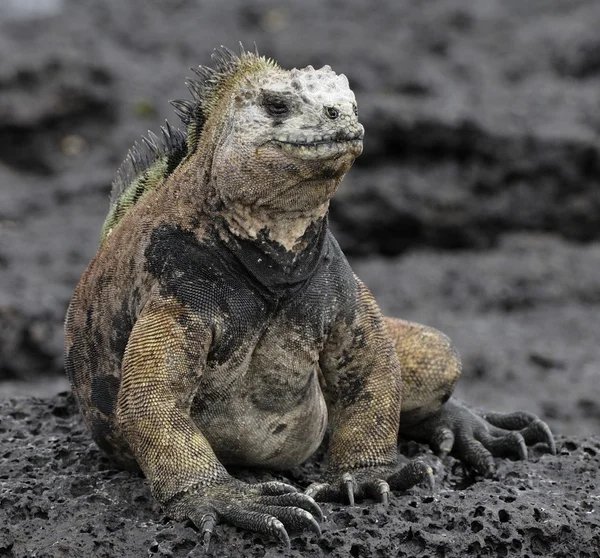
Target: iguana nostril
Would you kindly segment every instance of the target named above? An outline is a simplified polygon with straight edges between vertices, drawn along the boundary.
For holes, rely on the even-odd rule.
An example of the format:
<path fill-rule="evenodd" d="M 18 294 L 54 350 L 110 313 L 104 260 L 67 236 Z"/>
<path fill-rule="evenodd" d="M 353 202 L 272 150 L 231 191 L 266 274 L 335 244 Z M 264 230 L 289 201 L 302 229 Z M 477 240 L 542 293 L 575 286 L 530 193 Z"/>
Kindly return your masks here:
<path fill-rule="evenodd" d="M 333 120 L 337 119 L 339 116 L 339 110 L 334 107 L 325 107 L 325 112 L 328 118 L 329 118 Z"/>

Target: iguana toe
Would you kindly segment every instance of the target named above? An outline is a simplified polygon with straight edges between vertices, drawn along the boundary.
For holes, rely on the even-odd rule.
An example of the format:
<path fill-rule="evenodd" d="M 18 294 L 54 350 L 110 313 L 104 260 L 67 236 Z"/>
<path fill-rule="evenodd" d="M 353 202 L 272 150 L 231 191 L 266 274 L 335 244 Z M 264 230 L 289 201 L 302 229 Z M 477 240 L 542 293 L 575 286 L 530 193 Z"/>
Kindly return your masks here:
<path fill-rule="evenodd" d="M 521 430 L 520 432 L 528 445 L 533 445 L 537 443 L 544 443 L 549 447 L 550 451 L 553 455 L 556 454 L 556 444 L 549 426 L 543 421 L 537 418 L 530 424 Z"/>
<path fill-rule="evenodd" d="M 291 545 L 289 536 L 283 522 L 273 515 L 257 511 L 236 505 L 230 504 L 223 509 L 220 514 L 225 521 L 235 526 L 271 536 L 284 543 L 289 549 Z"/>
<path fill-rule="evenodd" d="M 311 530 L 321 537 L 321 530 L 319 525 L 315 518 L 311 513 L 300 507 L 282 506 L 270 506 L 259 503 L 250 505 L 247 509 L 278 518 L 283 523 L 285 527 L 295 531 L 306 529 Z"/>
<path fill-rule="evenodd" d="M 181 495 L 167 506 L 168 514 L 178 519 L 188 518 L 200 529 L 205 553 L 209 546 L 215 525 L 219 522 L 225 523 L 275 537 L 289 547 L 290 541 L 287 529 L 294 530 L 310 529 L 320 537 L 321 531 L 317 519 L 322 519 L 322 513 L 319 507 L 311 497 L 298 492 L 294 487 L 278 482 L 273 482 L 251 485 L 232 479 L 230 481 L 216 486 L 200 488 L 196 491 L 191 490 Z"/>
<path fill-rule="evenodd" d="M 484 476 L 490 476 L 495 472 L 496 466 L 493 454 L 482 442 L 474 438 L 465 436 L 461 436 L 455 445 L 455 453 L 460 457 L 461 461 L 473 469 L 478 473 Z"/>
<path fill-rule="evenodd" d="M 277 481 L 269 481 L 255 485 L 260 494 L 273 496 L 294 493 L 298 493 L 298 489 L 290 485 L 283 482 Z"/>
<path fill-rule="evenodd" d="M 380 502 L 386 507 L 389 503 L 389 495 L 391 490 L 390 486 L 388 482 L 380 479 L 375 481 L 370 485 L 371 491 L 371 496 L 376 500 Z"/>
<path fill-rule="evenodd" d="M 350 506 L 354 506 L 355 502 L 354 493 L 354 485 L 355 481 L 353 475 L 349 473 L 345 473 L 342 477 L 342 482 L 345 488 L 345 492 L 347 496 L 348 502 Z"/>
<path fill-rule="evenodd" d="M 442 427 L 434 432 L 430 443 L 435 452 L 442 458 L 451 452 L 454 446 L 455 440 L 454 432 L 448 428 Z"/>
<path fill-rule="evenodd" d="M 433 490 L 435 485 L 435 481 L 432 468 L 424 462 L 418 459 L 414 459 L 405 465 L 387 479 L 392 489 L 397 490 L 405 490 L 420 484 L 425 484 L 429 490 Z"/>
<path fill-rule="evenodd" d="M 320 508 L 313 498 L 309 495 L 297 492 L 293 493 L 289 493 L 269 496 L 263 496 L 259 499 L 259 503 L 269 506 L 290 506 L 304 509 L 315 517 L 319 521 L 323 520 L 323 515 Z"/>
<path fill-rule="evenodd" d="M 481 474 L 488 476 L 495 471 L 494 457 L 514 455 L 520 459 L 527 459 L 528 453 L 527 446 L 545 442 L 551 453 L 555 453 L 556 449 L 554 439 L 548 425 L 532 413 L 518 412 L 507 414 L 474 411 L 456 400 L 451 399 L 436 414 L 417 424 L 402 428 L 404 433 L 427 442 L 443 457 L 450 452 Z"/>
<path fill-rule="evenodd" d="M 205 554 L 209 549 L 211 537 L 217 522 L 216 514 L 209 512 L 202 515 L 199 526 L 201 533 L 202 544 Z"/>
<path fill-rule="evenodd" d="M 420 460 L 413 460 L 398 470 L 391 467 L 378 467 L 357 469 L 340 474 L 329 474 L 329 482 L 314 483 L 304 492 L 318 501 L 330 501 L 345 502 L 352 506 L 358 500 L 368 497 L 372 498 L 386 505 L 389 503 L 389 495 L 392 490 L 405 490 L 419 484 L 425 483 L 430 488 L 434 487 L 433 469 Z"/>
<path fill-rule="evenodd" d="M 484 419 L 492 425 L 503 430 L 515 431 L 519 431 L 523 437 L 527 445 L 533 445 L 539 443 L 545 443 L 549 448 L 552 454 L 556 454 L 556 447 L 554 439 L 549 426 L 535 415 L 531 413 L 522 411 L 506 414 L 500 413 L 487 412 L 480 414 Z"/>
<path fill-rule="evenodd" d="M 493 429 L 489 431 L 483 429 L 475 432 L 476 438 L 491 452 L 493 456 L 508 456 L 513 455 L 525 461 L 528 457 L 528 452 L 525 440 L 521 433 L 516 431 L 508 431 Z"/>

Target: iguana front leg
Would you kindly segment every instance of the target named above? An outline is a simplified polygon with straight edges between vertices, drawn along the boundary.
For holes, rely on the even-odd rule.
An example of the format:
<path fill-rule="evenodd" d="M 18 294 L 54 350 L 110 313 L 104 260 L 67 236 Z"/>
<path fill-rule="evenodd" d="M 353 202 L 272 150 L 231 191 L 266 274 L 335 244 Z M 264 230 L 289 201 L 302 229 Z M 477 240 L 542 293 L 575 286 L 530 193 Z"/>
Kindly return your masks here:
<path fill-rule="evenodd" d="M 357 279 L 357 291 L 351 307 L 335 325 L 322 352 L 320 363 L 330 415 L 330 435 L 329 466 L 324 482 L 312 485 L 306 492 L 319 500 L 346 500 L 351 504 L 358 498 L 369 496 L 386 502 L 390 489 L 404 489 L 423 481 L 432 482 L 432 470 L 421 461 L 414 461 L 397 471 L 397 440 L 402 398 L 402 376 L 396 352 L 386 331 L 382 316 L 372 296 L 365 286 Z"/>
<path fill-rule="evenodd" d="M 386 329 L 396 348 L 403 373 L 403 404 L 401 418 L 401 434 L 431 444 L 434 450 L 442 457 L 451 452 L 478 472 L 485 475 L 491 474 L 495 467 L 494 456 L 515 455 L 523 459 L 527 458 L 527 444 L 546 443 L 551 452 L 555 453 L 555 443 L 549 427 L 535 415 L 521 411 L 509 414 L 473 410 L 458 400 L 450 398 L 461 371 L 460 357 L 447 336 L 428 326 L 385 317 Z"/>
<path fill-rule="evenodd" d="M 270 482 L 250 485 L 232 478 L 217 458 L 210 445 L 190 416 L 190 408 L 197 391 L 212 339 L 211 328 L 197 315 L 186 310 L 174 300 L 148 304 L 141 314 L 131 333 L 123 359 L 122 380 L 117 406 L 117 416 L 120 427 L 138 463 L 150 482 L 154 494 L 170 516 L 179 519 L 189 518 L 197 525 L 207 546 L 215 524 L 220 521 L 274 536 L 289 545 L 289 538 L 285 528 L 309 528 L 320 534 L 317 518 L 322 517 L 319 507 L 310 497 L 298 493 L 294 487 L 280 482 Z"/>

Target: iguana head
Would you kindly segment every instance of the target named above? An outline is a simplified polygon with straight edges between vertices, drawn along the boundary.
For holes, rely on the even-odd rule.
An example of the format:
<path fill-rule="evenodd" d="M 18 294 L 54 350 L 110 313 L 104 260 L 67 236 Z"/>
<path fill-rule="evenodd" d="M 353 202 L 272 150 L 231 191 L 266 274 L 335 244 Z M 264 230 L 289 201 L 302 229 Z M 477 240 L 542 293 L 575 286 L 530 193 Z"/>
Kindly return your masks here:
<path fill-rule="evenodd" d="M 242 49 L 239 57 L 223 47 L 213 53 L 214 68 L 202 66 L 195 70 L 197 77 L 187 81 L 193 99 L 171 101 L 186 128 L 185 133 L 166 125 L 162 139 L 152 134 L 133 147 L 116 175 L 111 196 L 111 207 L 103 228 L 102 242 L 138 202 L 153 191 L 167 188 L 169 183 L 184 188 L 191 203 L 203 213 L 219 212 L 233 232 L 253 238 L 261 231 L 287 248 L 302 249 L 298 241 L 311 224 L 325 215 L 329 201 L 343 177 L 362 150 L 363 127 L 358 121 L 355 97 L 344 75 L 338 75 L 327 66 L 317 70 L 310 66 L 303 69 L 283 70 L 274 61 Z"/>
<path fill-rule="evenodd" d="M 202 167 L 210 159 L 210 177 L 223 201 L 256 206 L 287 212 L 309 210 L 326 204 L 342 178 L 362 150 L 363 127 L 358 121 L 356 100 L 345 76 L 336 74 L 330 67 L 283 70 L 275 63 L 256 54 L 243 51 L 239 57 L 226 50 L 218 50 L 214 56 L 216 70 L 200 67 L 197 73 L 201 79 L 187 81 L 195 102 L 175 102 L 175 106 L 187 126 L 190 150 L 195 151 Z"/>

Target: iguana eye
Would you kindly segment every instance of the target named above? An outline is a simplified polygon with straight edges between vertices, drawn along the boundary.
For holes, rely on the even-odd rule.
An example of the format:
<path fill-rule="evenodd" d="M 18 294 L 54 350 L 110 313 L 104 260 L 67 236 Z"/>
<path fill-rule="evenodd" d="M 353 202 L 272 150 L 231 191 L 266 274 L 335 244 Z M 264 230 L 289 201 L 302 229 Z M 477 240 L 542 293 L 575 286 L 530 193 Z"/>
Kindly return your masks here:
<path fill-rule="evenodd" d="M 356 104 L 354 104 L 353 107 L 353 111 L 355 116 L 358 116 L 358 109 Z"/>
<path fill-rule="evenodd" d="M 328 106 L 329 107 L 325 107 L 325 112 L 328 118 L 334 120 L 338 118 L 339 116 L 339 110 L 334 107 Z"/>
<path fill-rule="evenodd" d="M 283 100 L 277 99 L 268 99 L 268 98 L 263 101 L 263 105 L 267 113 L 272 116 L 283 116 L 289 113 L 290 109 L 288 105 Z"/>

